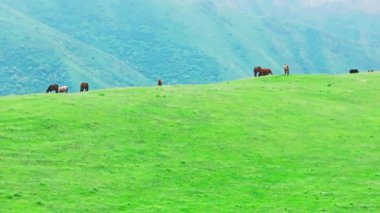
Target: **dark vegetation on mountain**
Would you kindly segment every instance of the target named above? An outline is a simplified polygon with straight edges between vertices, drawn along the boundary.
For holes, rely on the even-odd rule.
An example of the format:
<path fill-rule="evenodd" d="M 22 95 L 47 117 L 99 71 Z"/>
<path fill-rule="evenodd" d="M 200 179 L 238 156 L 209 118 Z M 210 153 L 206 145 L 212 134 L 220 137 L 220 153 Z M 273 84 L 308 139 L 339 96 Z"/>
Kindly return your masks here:
<path fill-rule="evenodd" d="M 229 80 L 250 76 L 254 66 L 270 67 L 276 75 L 281 72 L 283 64 L 289 63 L 293 73 L 342 73 L 354 68 L 363 70 L 380 68 L 380 32 L 377 14 L 363 11 L 352 11 L 334 6 L 323 8 L 308 8 L 287 0 L 279 1 L 275 4 L 271 1 L 228 1 L 212 0 L 208 1 L 146 0 L 93 0 L 89 1 L 85 0 L 1 0 L 0 8 L 0 95 L 44 92 L 49 84 L 67 85 L 75 91 L 79 91 L 79 83 L 83 81 L 89 82 L 94 89 L 114 87 L 155 85 L 158 79 L 164 79 L 166 84 L 199 84 Z"/>

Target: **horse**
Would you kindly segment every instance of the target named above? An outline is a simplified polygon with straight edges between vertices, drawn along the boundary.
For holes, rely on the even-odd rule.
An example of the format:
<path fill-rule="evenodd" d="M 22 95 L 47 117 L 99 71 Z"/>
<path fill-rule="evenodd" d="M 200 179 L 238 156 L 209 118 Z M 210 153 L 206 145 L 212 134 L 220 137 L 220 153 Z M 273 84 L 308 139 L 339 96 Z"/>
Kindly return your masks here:
<path fill-rule="evenodd" d="M 257 67 L 255 67 L 254 70 L 254 74 L 255 78 L 257 75 L 257 77 L 269 75 L 269 74 L 272 75 L 274 74 L 272 73 L 271 69 L 266 68 L 262 68 L 259 66 Z"/>
<path fill-rule="evenodd" d="M 80 92 L 82 92 L 87 91 L 85 92 L 89 91 L 89 84 L 86 82 L 82 82 L 80 85 Z"/>
<path fill-rule="evenodd" d="M 46 92 L 46 93 L 50 93 L 54 91 L 57 93 L 58 93 L 58 88 L 60 87 L 56 84 L 53 84 L 49 86 Z"/>
<path fill-rule="evenodd" d="M 158 81 L 158 86 L 162 86 L 163 84 L 163 82 L 160 78 Z"/>
<path fill-rule="evenodd" d="M 353 69 L 349 70 L 349 72 L 350 74 L 359 73 L 358 69 Z"/>
<path fill-rule="evenodd" d="M 61 93 L 68 93 L 68 86 L 62 86 L 58 88 L 58 92 Z"/>
<path fill-rule="evenodd" d="M 263 68 L 259 76 L 273 75 L 272 71 L 270 70 L 272 69 L 267 68 Z"/>
<path fill-rule="evenodd" d="M 284 73 L 285 75 L 289 75 L 289 66 L 290 65 L 286 64 L 284 66 Z"/>

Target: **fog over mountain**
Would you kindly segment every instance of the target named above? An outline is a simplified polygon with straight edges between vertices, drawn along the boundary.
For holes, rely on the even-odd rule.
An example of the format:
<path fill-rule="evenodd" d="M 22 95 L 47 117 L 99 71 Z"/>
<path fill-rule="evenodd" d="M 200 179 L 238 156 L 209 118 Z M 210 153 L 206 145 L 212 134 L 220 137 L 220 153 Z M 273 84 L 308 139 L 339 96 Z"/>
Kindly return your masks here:
<path fill-rule="evenodd" d="M 354 11 L 361 11 L 373 13 L 379 13 L 380 11 L 380 1 L 376 0 L 306 0 L 302 2 L 308 6 L 313 7 L 317 7 L 334 4 L 338 4 L 341 6 L 341 10 L 342 9 L 348 10 L 347 9 Z"/>
<path fill-rule="evenodd" d="M 138 0 L 90 0 L 0 0 L 0 95 L 44 92 L 50 83 L 65 84 L 77 91 L 81 81 L 88 81 L 93 89 L 100 88 L 155 85 L 157 79 L 163 79 L 166 84 L 199 84 L 230 80 L 252 76 L 252 67 L 259 65 L 272 68 L 276 75 L 281 74 L 283 64 L 288 63 L 291 67 L 291 74 L 316 73 L 345 73 L 349 68 L 368 69 L 378 69 L 380 65 L 380 28 L 378 22 L 380 15 L 380 2 L 373 0 L 354 1 L 328 0 L 255 0 Z"/>

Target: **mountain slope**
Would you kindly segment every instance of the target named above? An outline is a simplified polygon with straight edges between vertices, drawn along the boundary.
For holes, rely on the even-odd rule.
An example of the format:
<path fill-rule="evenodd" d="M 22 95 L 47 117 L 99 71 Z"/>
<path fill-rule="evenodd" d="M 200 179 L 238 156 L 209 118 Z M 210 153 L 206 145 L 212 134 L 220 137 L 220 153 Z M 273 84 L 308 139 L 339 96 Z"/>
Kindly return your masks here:
<path fill-rule="evenodd" d="M 252 75 L 252 66 L 259 65 L 272 68 L 276 74 L 282 73 L 282 66 L 286 63 L 291 64 L 291 73 L 342 73 L 352 68 L 365 70 L 379 68 L 380 47 L 379 37 L 380 30 L 377 26 L 378 14 L 369 14 L 362 11 L 335 11 L 330 8 L 311 9 L 301 4 L 288 1 L 249 1 L 213 0 L 209 1 L 191 0 L 187 1 L 167 0 L 148 1 L 116 0 L 108 1 L 94 0 L 90 2 L 82 0 L 59 1 L 55 0 L 3 0 L 1 5 L 23 14 L 23 22 L 41 25 L 65 37 L 70 46 L 63 45 L 54 39 L 46 45 L 39 42 L 27 43 L 35 49 L 46 49 L 46 53 L 42 51 L 25 52 L 19 49 L 17 44 L 28 42 L 22 35 L 36 34 L 34 28 L 17 25 L 10 25 L 1 34 L 2 41 L 12 40 L 12 43 L 2 42 L 5 47 L 0 50 L 0 58 L 5 58 L 0 68 L 2 75 L 0 82 L 7 85 L 2 87 L 1 94 L 23 93 L 27 91 L 37 92 L 43 89 L 21 83 L 27 75 L 39 76 L 43 73 L 51 73 L 55 69 L 68 73 L 66 77 L 59 75 L 45 77 L 40 87 L 52 81 L 65 83 L 68 81 L 77 90 L 77 81 L 88 81 L 99 88 L 128 85 L 151 85 L 158 79 L 163 79 L 168 84 L 197 84 L 236 79 Z M 17 82 L 26 90 L 12 89 L 9 68 L 17 65 Z M 39 33 L 38 38 L 51 40 L 49 34 Z M 12 17 L 3 12 L 5 22 L 0 22 L 3 26 Z M 23 59 L 26 55 L 32 59 L 33 65 Z M 7 49 L 12 49 L 13 55 L 9 57 Z M 66 55 L 62 48 L 73 52 Z M 9 36 L 9 31 L 19 36 Z M 48 67 L 41 71 L 42 64 Z"/>
<path fill-rule="evenodd" d="M 131 211 L 144 212 L 171 211 L 212 212 L 291 211 L 312 212 L 319 211 L 338 212 L 379 211 L 379 179 L 380 127 L 378 122 L 380 102 L 378 94 L 380 76 L 377 72 L 369 74 L 343 75 L 274 76 L 198 86 L 173 86 L 103 90 L 79 94 L 59 94 L 0 97 L 0 206 L 3 211 L 21 212 L 30 211 L 61 211 L 65 212 L 82 211 Z"/>
<path fill-rule="evenodd" d="M 6 33 L 0 35 L 0 39 L 4 42 L 6 47 L 3 52 L 1 60 L 2 64 L 0 75 L 0 94 L 18 93 L 43 92 L 50 83 L 66 84 L 78 91 L 80 81 L 90 80 L 92 88 L 102 88 L 131 85 L 148 85 L 154 82 L 133 69 L 128 64 L 113 56 L 89 45 L 69 37 L 50 27 L 27 17 L 15 10 L 0 4 L 2 25 Z"/>

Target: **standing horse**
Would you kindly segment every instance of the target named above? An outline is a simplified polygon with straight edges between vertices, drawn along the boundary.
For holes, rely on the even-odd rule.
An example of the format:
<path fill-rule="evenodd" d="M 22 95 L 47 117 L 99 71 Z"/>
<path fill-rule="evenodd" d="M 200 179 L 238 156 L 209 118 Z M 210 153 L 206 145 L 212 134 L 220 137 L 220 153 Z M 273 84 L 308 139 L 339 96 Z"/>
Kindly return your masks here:
<path fill-rule="evenodd" d="M 163 82 L 160 78 L 158 81 L 158 86 L 162 86 L 163 84 Z"/>
<path fill-rule="evenodd" d="M 269 74 L 272 75 L 274 74 L 272 73 L 271 69 L 266 68 L 262 68 L 259 66 L 257 67 L 255 67 L 254 70 L 254 74 L 255 78 L 257 75 L 257 77 L 269 75 Z"/>
<path fill-rule="evenodd" d="M 58 93 L 58 88 L 60 87 L 56 84 L 53 84 L 49 86 L 46 92 L 46 93 L 50 93 L 54 91 L 57 93 Z"/>
<path fill-rule="evenodd" d="M 68 86 L 62 86 L 58 88 L 58 92 L 61 93 L 68 93 Z"/>
<path fill-rule="evenodd" d="M 290 65 L 286 64 L 284 66 L 284 73 L 285 75 L 289 75 L 289 66 Z"/>
<path fill-rule="evenodd" d="M 86 82 L 82 82 L 80 85 L 80 92 L 87 91 L 85 92 L 89 91 L 89 84 Z"/>

